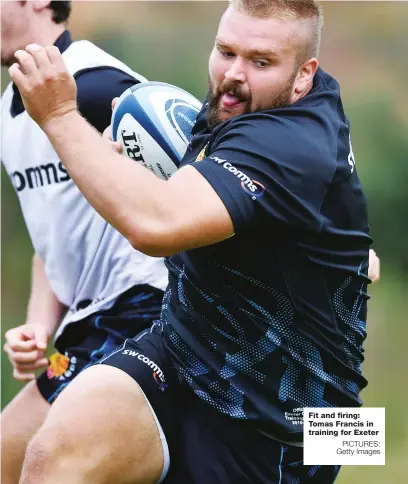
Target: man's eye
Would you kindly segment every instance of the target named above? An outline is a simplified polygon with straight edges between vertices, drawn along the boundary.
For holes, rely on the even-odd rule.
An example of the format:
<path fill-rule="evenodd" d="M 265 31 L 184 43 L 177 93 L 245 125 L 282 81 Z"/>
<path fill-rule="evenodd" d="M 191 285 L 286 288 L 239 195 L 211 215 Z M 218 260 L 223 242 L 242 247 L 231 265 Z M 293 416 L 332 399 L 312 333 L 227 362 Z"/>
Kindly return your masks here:
<path fill-rule="evenodd" d="M 231 58 L 235 57 L 235 54 L 231 53 L 233 52 L 225 51 L 220 51 L 221 55 L 227 58 Z"/>
<path fill-rule="evenodd" d="M 263 60 L 254 60 L 253 63 L 254 63 L 256 67 L 263 68 L 267 67 L 270 64 L 267 61 Z"/>

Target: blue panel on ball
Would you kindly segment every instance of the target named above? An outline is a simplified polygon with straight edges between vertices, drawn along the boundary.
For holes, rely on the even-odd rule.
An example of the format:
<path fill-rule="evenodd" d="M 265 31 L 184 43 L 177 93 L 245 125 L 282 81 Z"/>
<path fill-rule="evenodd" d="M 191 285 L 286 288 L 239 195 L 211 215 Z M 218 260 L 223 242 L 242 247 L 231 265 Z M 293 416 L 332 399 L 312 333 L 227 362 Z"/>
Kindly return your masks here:
<path fill-rule="evenodd" d="M 112 137 L 113 141 L 117 141 L 117 135 L 119 124 L 124 114 L 130 112 L 128 107 L 131 107 L 131 100 L 129 100 L 129 97 L 132 97 L 130 88 L 123 93 L 117 102 L 118 103 L 116 109 L 113 113 L 112 120 Z"/>
<path fill-rule="evenodd" d="M 191 133 L 196 121 L 199 110 L 195 107 L 185 101 L 178 99 L 173 99 L 166 102 L 165 108 L 167 116 L 170 122 L 183 141 L 188 143 L 191 137 Z"/>
<path fill-rule="evenodd" d="M 158 144 L 174 163 L 178 166 L 181 157 L 178 154 L 166 141 L 163 134 L 154 125 L 132 93 L 129 93 L 129 95 L 122 99 L 114 115 L 112 127 L 112 133 L 114 141 L 117 141 L 117 133 L 120 122 L 124 115 L 129 113 L 150 135 Z"/>

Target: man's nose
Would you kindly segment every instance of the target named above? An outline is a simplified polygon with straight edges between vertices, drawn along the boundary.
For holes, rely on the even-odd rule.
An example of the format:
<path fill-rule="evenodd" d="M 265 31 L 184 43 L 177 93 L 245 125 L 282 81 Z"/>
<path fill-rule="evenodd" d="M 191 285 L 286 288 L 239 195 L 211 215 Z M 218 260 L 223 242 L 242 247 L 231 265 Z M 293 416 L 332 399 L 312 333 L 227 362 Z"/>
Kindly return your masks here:
<path fill-rule="evenodd" d="M 246 81 L 246 65 L 245 60 L 237 56 L 231 64 L 230 64 L 229 68 L 225 73 L 225 78 L 230 81 L 233 81 L 243 83 Z"/>

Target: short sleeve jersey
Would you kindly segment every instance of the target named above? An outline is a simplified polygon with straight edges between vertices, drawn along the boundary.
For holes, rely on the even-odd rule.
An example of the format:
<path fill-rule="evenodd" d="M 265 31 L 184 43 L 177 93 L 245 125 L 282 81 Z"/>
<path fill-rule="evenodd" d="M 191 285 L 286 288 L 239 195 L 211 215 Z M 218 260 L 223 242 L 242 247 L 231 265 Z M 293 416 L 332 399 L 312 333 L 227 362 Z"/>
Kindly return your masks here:
<path fill-rule="evenodd" d="M 211 131 L 206 124 L 206 104 L 199 116 L 190 145 L 182 163 L 193 165 L 212 186 L 229 211 L 235 230 L 234 236 L 220 243 L 178 254 L 167 259 L 170 280 L 163 311 L 167 346 L 180 373 L 200 398 L 220 412 L 236 419 L 251 420 L 260 428 L 283 440 L 294 442 L 302 441 L 302 408 L 310 407 L 360 406 L 359 392 L 368 384 L 361 373 L 366 324 L 368 252 L 371 241 L 367 218 L 366 202 L 357 174 L 350 138 L 349 123 L 343 111 L 338 83 L 320 68 L 315 76 L 313 89 L 302 99 L 289 107 L 242 115 L 222 123 Z"/>

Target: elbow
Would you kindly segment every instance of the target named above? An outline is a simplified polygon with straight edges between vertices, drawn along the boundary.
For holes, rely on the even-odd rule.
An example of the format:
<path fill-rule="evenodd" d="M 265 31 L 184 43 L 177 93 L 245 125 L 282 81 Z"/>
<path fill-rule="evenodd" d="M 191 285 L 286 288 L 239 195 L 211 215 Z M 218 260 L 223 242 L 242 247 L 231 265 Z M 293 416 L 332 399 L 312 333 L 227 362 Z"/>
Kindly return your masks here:
<path fill-rule="evenodd" d="M 142 253 L 148 256 L 153 257 L 167 257 L 176 253 L 167 249 L 161 245 L 144 241 L 143 243 L 132 241 L 131 244 L 133 248 Z"/>
<path fill-rule="evenodd" d="M 129 242 L 134 249 L 150 257 L 166 257 L 174 254 L 178 251 L 176 251 L 172 242 L 172 236 L 168 234 L 166 228 L 161 226 L 151 227 L 153 226 L 141 228 L 140 226 L 135 228 L 126 236 Z"/>

